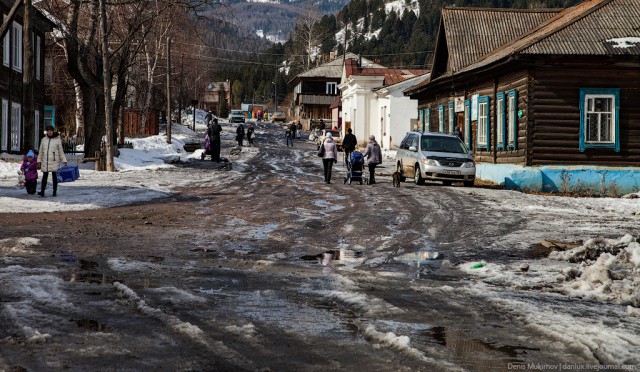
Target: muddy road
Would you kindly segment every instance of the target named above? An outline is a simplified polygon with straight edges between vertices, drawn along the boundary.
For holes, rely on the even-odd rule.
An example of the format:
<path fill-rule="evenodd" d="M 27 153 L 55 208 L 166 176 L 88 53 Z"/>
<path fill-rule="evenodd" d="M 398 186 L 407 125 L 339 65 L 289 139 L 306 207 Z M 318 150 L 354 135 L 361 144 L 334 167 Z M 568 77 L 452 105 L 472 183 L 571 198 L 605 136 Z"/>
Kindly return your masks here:
<path fill-rule="evenodd" d="M 64 370 L 81 371 L 150 370 L 397 371 L 504 370 L 529 363 L 606 363 L 596 350 L 585 349 L 560 336 L 552 337 L 524 309 L 504 304 L 515 300 L 524 307 L 551 308 L 586 321 L 621 311 L 619 306 L 571 300 L 536 288 L 520 290 L 494 284 L 477 289 L 478 280 L 457 269 L 460 263 L 483 259 L 509 266 L 537 258 L 533 245 L 543 238 L 571 240 L 585 236 L 571 227 L 596 216 L 555 214 L 553 210 L 496 211 L 495 205 L 503 202 L 500 191 L 435 185 L 417 186 L 408 181 L 393 189 L 390 177 L 391 163 L 382 166 L 377 185 L 343 185 L 344 166 L 334 168 L 332 184 L 322 182 L 322 167 L 313 143 L 297 140 L 294 148 L 285 147 L 283 135 L 274 127 L 259 128 L 255 146 L 238 152 L 226 141 L 222 151 L 234 163 L 230 171 L 208 161 L 192 161 L 164 171 L 169 184 L 173 178 L 194 179 L 193 186 L 176 189 L 172 196 L 146 203 L 92 211 L 0 215 L 2 259 L 0 263 L 0 370 Z M 609 216 L 601 222 L 602 229 L 588 234 L 619 232 L 621 226 L 636 230 L 637 220 Z M 622 319 L 615 324 L 640 335 L 638 321 Z M 202 174 L 218 179 L 216 183 L 198 182 Z"/>

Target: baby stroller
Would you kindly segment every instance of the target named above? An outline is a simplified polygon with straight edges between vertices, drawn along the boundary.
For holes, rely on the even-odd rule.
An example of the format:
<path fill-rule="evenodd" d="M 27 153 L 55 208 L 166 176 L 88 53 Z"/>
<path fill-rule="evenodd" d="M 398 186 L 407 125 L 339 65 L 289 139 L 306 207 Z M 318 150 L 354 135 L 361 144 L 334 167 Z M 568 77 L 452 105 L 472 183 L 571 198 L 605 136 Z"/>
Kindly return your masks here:
<path fill-rule="evenodd" d="M 362 186 L 363 182 L 368 182 L 363 175 L 364 161 L 364 157 L 362 153 L 358 151 L 353 151 L 347 164 L 347 174 L 344 180 L 345 185 L 348 181 L 349 185 L 353 182 L 359 182 Z"/>

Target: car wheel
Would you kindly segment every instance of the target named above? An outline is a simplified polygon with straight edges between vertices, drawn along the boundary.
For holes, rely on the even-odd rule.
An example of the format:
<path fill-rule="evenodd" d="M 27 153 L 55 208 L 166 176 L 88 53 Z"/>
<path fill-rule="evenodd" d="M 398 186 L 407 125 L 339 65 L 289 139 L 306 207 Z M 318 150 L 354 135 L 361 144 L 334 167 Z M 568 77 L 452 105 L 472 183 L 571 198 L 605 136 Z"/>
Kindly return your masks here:
<path fill-rule="evenodd" d="M 396 170 L 400 175 L 399 179 L 401 183 L 406 181 L 406 177 L 404 176 L 402 171 L 402 167 L 400 163 L 398 163 L 397 166 Z"/>
<path fill-rule="evenodd" d="M 414 178 L 415 184 L 419 185 L 423 185 L 425 182 L 421 175 L 420 168 L 417 164 L 414 170 Z"/>
<path fill-rule="evenodd" d="M 464 181 L 464 187 L 473 187 L 474 185 L 474 181 Z"/>
<path fill-rule="evenodd" d="M 442 181 L 443 185 L 446 186 L 450 186 L 452 185 L 452 181 L 448 181 L 449 180 L 445 181 Z"/>

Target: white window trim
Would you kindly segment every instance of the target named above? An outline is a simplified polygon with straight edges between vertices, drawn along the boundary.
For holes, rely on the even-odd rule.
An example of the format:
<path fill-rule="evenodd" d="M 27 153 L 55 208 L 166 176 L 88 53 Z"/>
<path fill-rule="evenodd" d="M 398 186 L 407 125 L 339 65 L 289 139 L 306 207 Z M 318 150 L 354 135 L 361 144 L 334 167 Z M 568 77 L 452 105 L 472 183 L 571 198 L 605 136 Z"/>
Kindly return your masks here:
<path fill-rule="evenodd" d="M 37 80 L 41 80 L 41 40 L 40 36 L 36 36 L 35 39 L 35 76 Z"/>
<path fill-rule="evenodd" d="M 9 27 L 9 28 L 3 39 L 3 62 L 4 66 L 10 66 L 10 47 L 11 27 Z M 3 15 L 3 20 L 7 18 L 7 15 Z"/>
<path fill-rule="evenodd" d="M 454 129 L 454 121 L 455 115 L 454 108 L 453 106 L 449 106 L 448 109 L 448 116 L 449 114 L 448 121 L 448 125 L 449 129 L 448 133 L 453 133 Z"/>
<path fill-rule="evenodd" d="M 503 147 L 504 145 L 503 131 L 505 107 L 505 98 L 499 98 L 496 102 L 496 112 L 497 110 L 496 119 L 496 133 L 497 137 L 496 142 L 499 147 Z"/>
<path fill-rule="evenodd" d="M 487 118 L 488 103 L 484 102 L 480 102 L 478 105 L 478 122 L 477 126 L 478 130 L 478 144 L 481 145 L 486 146 L 487 144 L 486 122 Z"/>
<path fill-rule="evenodd" d="M 13 69 L 19 72 L 22 72 L 22 47 L 23 49 L 22 40 L 22 26 L 14 21 L 12 29 L 12 47 L 13 51 L 12 56 L 13 61 L 12 65 Z"/>
<path fill-rule="evenodd" d="M 326 88 L 325 93 L 327 94 L 336 95 L 337 93 L 337 83 L 335 82 L 327 82 L 326 84 Z"/>
<path fill-rule="evenodd" d="M 2 98 L 1 126 L 2 124 L 1 133 L 1 142 L 0 151 L 7 151 L 8 136 L 9 124 L 8 126 L 9 110 L 9 105 L 8 100 Z"/>
<path fill-rule="evenodd" d="M 587 144 L 613 144 L 615 141 L 615 106 L 616 104 L 615 99 L 615 95 L 611 94 L 585 94 L 585 107 L 584 111 L 585 123 L 585 135 L 584 142 Z M 610 140 L 606 141 L 602 140 L 601 125 L 601 114 L 607 113 L 602 111 L 588 111 L 588 100 L 601 99 L 601 98 L 610 99 L 611 101 L 611 108 L 609 112 L 608 112 L 611 116 L 610 130 L 609 136 Z M 598 140 L 588 140 L 588 126 L 587 119 L 590 113 L 598 114 L 599 119 L 598 122 Z"/>
<path fill-rule="evenodd" d="M 21 119 L 22 115 L 21 108 L 21 103 L 11 102 L 11 151 L 20 151 L 20 139 L 22 135 L 21 124 Z"/>
<path fill-rule="evenodd" d="M 515 143 L 516 135 L 515 116 L 516 101 L 516 97 L 512 95 L 509 95 L 508 98 L 507 122 L 508 134 L 508 139 L 509 145 L 513 145 Z"/>

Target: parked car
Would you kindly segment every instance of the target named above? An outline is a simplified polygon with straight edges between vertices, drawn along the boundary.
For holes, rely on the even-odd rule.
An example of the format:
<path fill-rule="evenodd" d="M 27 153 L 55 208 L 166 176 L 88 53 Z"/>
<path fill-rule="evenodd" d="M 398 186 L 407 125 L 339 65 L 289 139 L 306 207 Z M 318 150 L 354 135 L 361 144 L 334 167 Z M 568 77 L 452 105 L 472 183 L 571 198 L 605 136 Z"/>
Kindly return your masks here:
<path fill-rule="evenodd" d="M 242 110 L 239 110 L 233 109 L 230 114 L 229 117 L 229 122 L 232 123 L 244 123 L 245 119 L 244 114 Z"/>
<path fill-rule="evenodd" d="M 317 143 L 317 148 L 319 151 L 320 146 L 324 141 L 326 137 L 326 134 L 330 132 L 332 135 L 334 141 L 336 142 L 338 151 L 341 151 L 342 145 L 342 140 L 340 131 L 336 130 L 327 129 L 323 129 L 317 134 L 316 145 Z"/>
<path fill-rule="evenodd" d="M 474 184 L 476 170 L 473 156 L 462 141 L 454 135 L 439 133 L 408 132 L 402 141 L 396 155 L 396 169 L 401 175 L 400 180 L 404 181 L 407 177 L 413 177 L 416 184 L 424 184 L 425 180 L 440 181 L 445 185 L 450 185 L 454 182 L 463 182 L 465 186 L 470 187 Z"/>
<path fill-rule="evenodd" d="M 283 123 L 285 122 L 287 118 L 285 113 L 281 111 L 276 111 L 272 114 L 271 119 L 272 117 L 272 122 L 275 122 L 279 121 Z"/>

